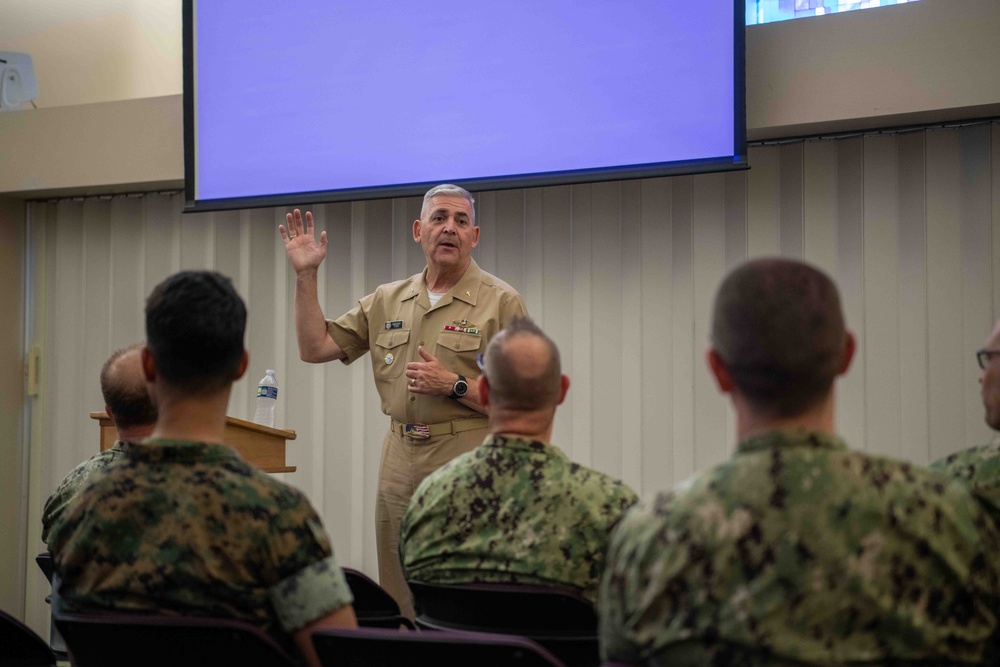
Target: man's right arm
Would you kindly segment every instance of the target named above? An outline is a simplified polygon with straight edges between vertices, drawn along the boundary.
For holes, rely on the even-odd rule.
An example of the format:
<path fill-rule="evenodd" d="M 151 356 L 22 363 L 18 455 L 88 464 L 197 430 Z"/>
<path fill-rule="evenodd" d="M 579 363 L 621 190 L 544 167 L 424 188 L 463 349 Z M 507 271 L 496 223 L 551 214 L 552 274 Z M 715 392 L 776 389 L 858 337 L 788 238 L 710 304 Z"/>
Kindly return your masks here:
<path fill-rule="evenodd" d="M 326 255 L 327 245 L 327 236 L 325 231 L 321 233 L 318 242 L 315 236 L 314 222 L 311 212 L 306 212 L 304 221 L 300 210 L 296 209 L 285 216 L 287 225 L 279 225 L 279 232 L 284 242 L 289 262 L 296 274 L 296 286 L 294 300 L 294 308 L 297 339 L 301 360 L 308 362 L 317 363 L 346 358 L 346 354 L 330 335 L 318 298 L 318 269 Z"/>

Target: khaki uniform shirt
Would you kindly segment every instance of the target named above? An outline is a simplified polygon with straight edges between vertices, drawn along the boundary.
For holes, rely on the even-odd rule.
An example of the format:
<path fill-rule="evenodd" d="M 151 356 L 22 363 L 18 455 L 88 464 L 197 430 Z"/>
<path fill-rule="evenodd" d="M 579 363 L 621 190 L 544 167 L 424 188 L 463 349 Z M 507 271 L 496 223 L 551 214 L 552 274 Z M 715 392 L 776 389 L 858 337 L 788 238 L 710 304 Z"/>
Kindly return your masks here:
<path fill-rule="evenodd" d="M 129 447 L 131 443 L 119 440 L 110 448 L 95 455 L 89 459 L 81 463 L 66 476 L 47 500 L 43 509 L 42 522 L 43 526 L 42 535 L 42 541 L 48 544 L 48 536 L 52 526 L 72 500 L 84 489 L 92 474 L 105 469 L 121 454 Z"/>
<path fill-rule="evenodd" d="M 601 473 L 574 463 L 553 445 L 518 438 L 490 435 L 480 447 L 456 458 L 426 478 L 414 495 L 402 521 L 400 551 L 407 579 L 429 583 L 454 584 L 479 582 L 540 584 L 564 587 L 595 601 L 611 528 L 638 497 L 630 487 Z"/>
<path fill-rule="evenodd" d="M 732 459 L 629 511 L 613 534 L 600 595 L 601 645 L 606 659 L 625 661 L 658 660 L 664 664 L 825 664 L 924 660 L 952 664 L 997 664 L 999 536 L 988 517 L 963 486 L 926 469 L 892 459 L 850 451 L 840 439 L 808 430 L 768 433 L 741 443 Z"/>
<path fill-rule="evenodd" d="M 55 611 L 74 612 L 126 610 L 226 617 L 251 622 L 268 631 L 289 647 L 292 632 L 352 602 L 352 595 L 318 516 L 302 493 L 249 466 L 230 448 L 223 445 L 184 441 L 149 439 L 131 446 L 104 471 L 94 475 L 88 488 L 72 503 L 52 528 L 50 545 L 55 569 L 53 605 Z"/>
<path fill-rule="evenodd" d="M 451 371 L 472 379 L 479 375 L 476 359 L 493 336 L 516 316 L 524 315 L 526 310 L 520 295 L 509 285 L 480 269 L 474 260 L 458 283 L 431 309 L 423 272 L 407 279 L 380 286 L 375 292 L 361 299 L 358 306 L 334 321 L 328 321 L 328 331 L 333 339 L 347 355 L 343 362 L 348 365 L 370 350 L 375 381 L 383 412 L 399 422 L 430 424 L 480 416 L 478 412 L 446 396 L 430 396 L 410 394 L 404 373 L 407 362 L 422 361 L 417 350 L 420 345 Z"/>

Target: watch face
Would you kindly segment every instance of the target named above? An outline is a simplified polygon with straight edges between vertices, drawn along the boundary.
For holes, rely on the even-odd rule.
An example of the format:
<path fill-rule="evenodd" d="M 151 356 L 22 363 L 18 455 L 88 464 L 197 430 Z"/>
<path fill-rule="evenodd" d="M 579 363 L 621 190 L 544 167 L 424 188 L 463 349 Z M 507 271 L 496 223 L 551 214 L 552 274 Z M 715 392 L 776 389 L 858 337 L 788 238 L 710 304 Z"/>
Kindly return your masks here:
<path fill-rule="evenodd" d="M 462 380 L 457 380 L 453 388 L 453 392 L 460 397 L 465 396 L 468 390 L 468 385 L 466 381 Z"/>

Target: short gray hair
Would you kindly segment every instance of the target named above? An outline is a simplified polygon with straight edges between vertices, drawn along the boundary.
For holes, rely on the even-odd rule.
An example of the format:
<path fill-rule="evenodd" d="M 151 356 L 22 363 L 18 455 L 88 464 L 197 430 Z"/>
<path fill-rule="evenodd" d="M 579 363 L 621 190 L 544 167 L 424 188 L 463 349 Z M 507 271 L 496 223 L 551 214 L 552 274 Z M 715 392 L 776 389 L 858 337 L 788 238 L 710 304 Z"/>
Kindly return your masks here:
<path fill-rule="evenodd" d="M 475 225 L 475 200 L 470 192 L 459 186 L 451 184 L 440 184 L 427 191 L 424 196 L 421 211 L 420 219 L 425 219 L 428 212 L 430 201 L 434 196 L 460 197 L 465 199 L 469 202 L 472 209 L 472 221 Z"/>

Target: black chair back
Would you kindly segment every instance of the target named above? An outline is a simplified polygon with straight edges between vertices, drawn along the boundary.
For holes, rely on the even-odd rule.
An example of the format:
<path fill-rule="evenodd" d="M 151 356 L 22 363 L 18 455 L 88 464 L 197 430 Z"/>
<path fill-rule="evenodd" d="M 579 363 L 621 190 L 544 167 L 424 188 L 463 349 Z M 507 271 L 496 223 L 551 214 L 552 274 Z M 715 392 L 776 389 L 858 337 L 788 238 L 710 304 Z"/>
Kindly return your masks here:
<path fill-rule="evenodd" d="M 353 607 L 360 627 L 389 628 L 398 629 L 401 625 L 414 630 L 414 624 L 402 615 L 398 605 L 391 595 L 370 578 L 358 570 L 344 567 L 343 571 L 354 598 Z"/>
<path fill-rule="evenodd" d="M 285 650 L 268 634 L 254 625 L 239 620 L 204 617 L 114 613 L 92 614 L 55 614 L 55 622 L 65 640 L 75 667 L 131 667 L 137 665 L 148 667 L 213 667 L 230 664 L 245 667 L 292 667 L 296 664 Z"/>
<path fill-rule="evenodd" d="M 312 636 L 314 646 L 323 667 L 396 667 L 400 665 L 427 665 L 465 667 L 562 667 L 562 663 L 542 647 L 526 638 L 495 634 L 456 632 L 402 632 L 386 629 L 360 628 L 356 630 L 317 630 Z"/>
<path fill-rule="evenodd" d="M 51 584 L 53 575 L 54 567 L 52 557 L 50 552 L 46 551 L 38 554 L 35 559 L 40 569 L 50 584 Z"/>
<path fill-rule="evenodd" d="M 55 665 L 56 658 L 43 639 L 17 619 L 0 609 L 0 664 L 13 667 L 50 667 Z"/>
<path fill-rule="evenodd" d="M 409 585 L 414 596 L 417 628 L 431 630 L 456 630 L 499 633 L 526 637 L 543 646 L 567 665 L 595 666 L 600 664 L 597 633 L 597 618 L 593 605 L 584 598 L 562 590 L 542 586 L 511 584 L 440 585 L 411 581 Z"/>

